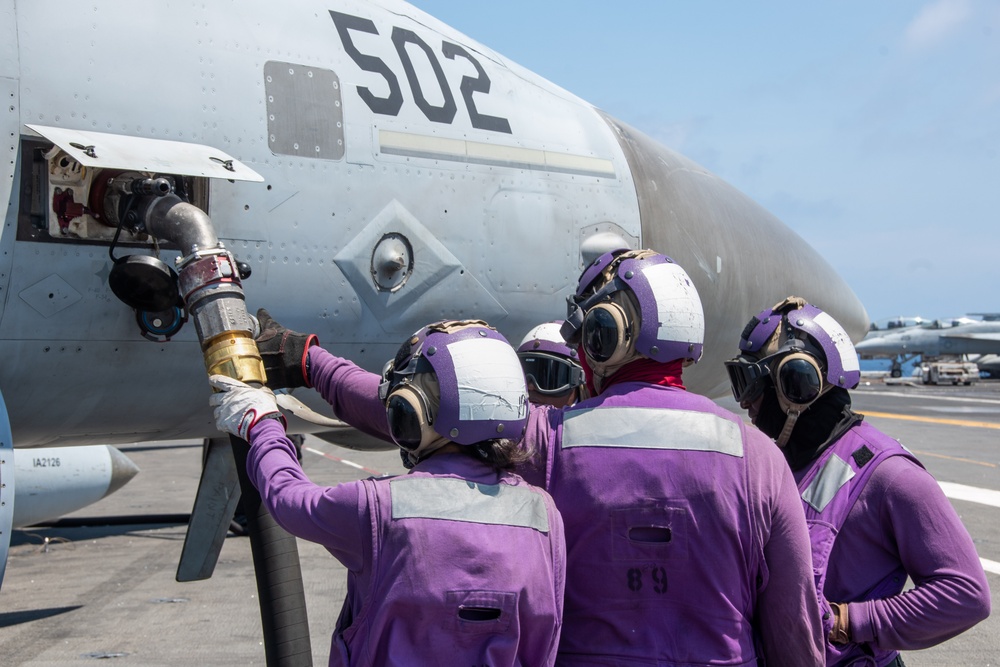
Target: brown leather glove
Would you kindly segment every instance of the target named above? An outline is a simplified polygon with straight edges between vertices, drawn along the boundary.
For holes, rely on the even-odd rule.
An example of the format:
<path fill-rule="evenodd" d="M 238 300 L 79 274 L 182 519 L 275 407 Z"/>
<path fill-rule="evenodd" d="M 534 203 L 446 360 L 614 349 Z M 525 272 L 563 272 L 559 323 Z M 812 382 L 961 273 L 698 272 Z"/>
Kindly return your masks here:
<path fill-rule="evenodd" d="M 850 629 L 848 613 L 848 603 L 841 603 L 829 602 L 834 616 L 834 624 L 829 635 L 829 641 L 834 644 L 845 644 L 850 643 Z"/>
<path fill-rule="evenodd" d="M 308 377 L 308 362 L 307 353 L 310 346 L 319 344 L 315 334 L 303 334 L 287 329 L 278 323 L 271 317 L 266 309 L 260 308 L 257 313 L 261 331 L 255 340 L 263 362 L 267 379 L 265 384 L 271 389 L 293 388 L 302 386 L 311 387 Z"/>

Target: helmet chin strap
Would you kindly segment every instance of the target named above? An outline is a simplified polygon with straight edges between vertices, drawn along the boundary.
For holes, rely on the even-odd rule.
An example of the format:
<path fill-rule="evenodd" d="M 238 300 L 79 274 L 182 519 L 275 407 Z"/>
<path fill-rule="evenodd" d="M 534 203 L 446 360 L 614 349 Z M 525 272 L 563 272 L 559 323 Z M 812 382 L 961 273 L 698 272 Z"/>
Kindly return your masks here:
<path fill-rule="evenodd" d="M 787 444 L 801 411 L 788 411 L 784 425 L 781 432 L 775 442 L 779 448 L 784 448 Z"/>
<path fill-rule="evenodd" d="M 787 445 L 799 417 L 811 406 L 833 387 L 825 382 L 822 388 L 816 398 L 806 404 L 798 404 L 790 403 L 781 396 L 780 391 L 778 394 L 778 401 L 779 405 L 786 415 L 786 419 L 781 432 L 775 442 L 779 448 L 783 448 Z"/>

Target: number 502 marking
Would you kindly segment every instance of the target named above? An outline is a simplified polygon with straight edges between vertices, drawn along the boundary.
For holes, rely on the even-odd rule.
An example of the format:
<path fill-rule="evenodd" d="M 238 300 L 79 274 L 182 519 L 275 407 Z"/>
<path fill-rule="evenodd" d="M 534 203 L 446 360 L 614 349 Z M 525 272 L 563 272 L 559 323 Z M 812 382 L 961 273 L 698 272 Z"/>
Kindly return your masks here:
<path fill-rule="evenodd" d="M 437 57 L 431 47 L 413 31 L 394 26 L 390 35 L 404 70 L 414 101 L 429 121 L 452 124 L 457 111 L 456 102 Z M 374 114 L 397 116 L 404 100 L 397 77 L 381 58 L 361 53 L 352 40 L 350 30 L 379 35 L 373 20 L 329 10 L 346 52 L 362 70 L 380 75 L 387 83 L 389 90 L 388 97 L 377 97 L 367 87 L 357 86 L 358 94 Z M 510 134 L 511 130 L 508 119 L 479 113 L 473 98 L 474 93 L 488 94 L 492 83 L 479 62 L 465 49 L 459 45 L 444 41 L 441 48 L 442 54 L 450 60 L 460 57 L 466 59 L 476 69 L 477 77 L 463 76 L 460 88 L 473 128 Z M 406 47 L 409 43 L 418 47 L 425 55 L 434 72 L 443 97 L 443 103 L 437 107 L 427 101 Z"/>

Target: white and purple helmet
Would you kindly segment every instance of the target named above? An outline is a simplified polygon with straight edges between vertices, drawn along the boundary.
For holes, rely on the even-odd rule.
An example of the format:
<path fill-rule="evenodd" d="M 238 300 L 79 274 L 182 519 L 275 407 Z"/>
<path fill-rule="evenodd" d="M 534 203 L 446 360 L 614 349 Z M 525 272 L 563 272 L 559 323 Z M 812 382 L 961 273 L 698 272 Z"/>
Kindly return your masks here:
<path fill-rule="evenodd" d="M 567 319 L 562 328 L 563 337 L 571 343 L 581 341 L 589 362 L 612 365 L 625 358 L 629 347 L 642 356 L 663 363 L 678 360 L 699 360 L 702 354 L 704 334 L 704 312 L 696 287 L 684 269 L 667 256 L 650 250 L 616 250 L 602 255 L 586 268 L 580 278 L 576 295 L 570 299 Z M 619 293 L 627 294 L 629 298 L 622 304 Z"/>
<path fill-rule="evenodd" d="M 465 446 L 496 439 L 521 439 L 527 420 L 527 397 L 524 376 L 514 350 L 503 336 L 483 321 L 442 321 L 424 327 L 411 336 L 400 348 L 394 360 L 387 364 L 380 389 L 380 397 L 385 402 L 390 432 L 395 442 L 405 450 L 417 454 L 430 443 L 442 438 Z"/>
<path fill-rule="evenodd" d="M 569 347 L 560 331 L 564 320 L 555 320 L 536 325 L 525 335 L 517 349 L 517 353 L 528 352 L 546 352 L 576 359 L 578 355 L 576 350 Z"/>
<path fill-rule="evenodd" d="M 726 362 L 735 398 L 738 402 L 751 401 L 771 382 L 778 390 L 779 398 L 793 406 L 807 404 L 831 387 L 855 388 L 860 380 L 860 367 L 855 347 L 843 327 L 827 313 L 797 297 L 789 297 L 772 308 L 766 309 L 750 320 L 742 333 L 739 345 L 741 356 Z M 808 363 L 789 363 L 786 358 L 810 356 L 818 361 L 815 371 L 810 371 Z"/>

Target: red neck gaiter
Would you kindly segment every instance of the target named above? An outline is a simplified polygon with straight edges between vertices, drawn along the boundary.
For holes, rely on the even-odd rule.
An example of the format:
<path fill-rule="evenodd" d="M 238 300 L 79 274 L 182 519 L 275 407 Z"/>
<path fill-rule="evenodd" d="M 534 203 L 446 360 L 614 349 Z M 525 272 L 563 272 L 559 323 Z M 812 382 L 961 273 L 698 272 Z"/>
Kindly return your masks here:
<path fill-rule="evenodd" d="M 604 381 L 601 392 L 605 391 L 615 384 L 626 382 L 641 382 L 658 385 L 686 389 L 682 382 L 683 361 L 679 360 L 663 363 L 646 358 L 640 358 L 625 365 Z M 588 391 L 590 396 L 595 396 L 599 393 L 595 390 L 593 372 L 588 363 L 581 344 L 578 348 L 578 356 L 584 371 Z"/>

